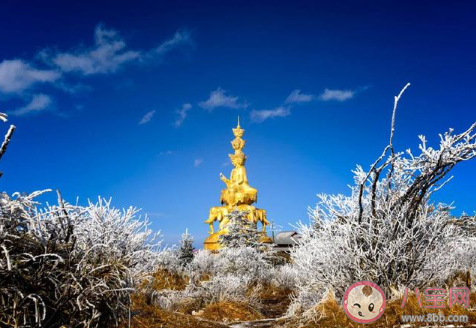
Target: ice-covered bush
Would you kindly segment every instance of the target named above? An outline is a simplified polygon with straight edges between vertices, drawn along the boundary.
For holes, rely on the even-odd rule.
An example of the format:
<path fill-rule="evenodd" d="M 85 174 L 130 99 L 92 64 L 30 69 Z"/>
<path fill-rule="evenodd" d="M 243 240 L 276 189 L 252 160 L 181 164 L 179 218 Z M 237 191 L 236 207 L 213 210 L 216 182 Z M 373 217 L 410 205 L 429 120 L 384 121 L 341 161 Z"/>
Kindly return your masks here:
<path fill-rule="evenodd" d="M 147 228 L 147 221 L 137 217 L 137 210 L 133 208 L 121 211 L 111 207 L 110 202 L 101 199 L 96 203 L 89 203 L 86 207 L 64 203 L 58 192 L 58 205 L 43 208 L 33 200 L 43 192 L 36 192 L 28 195 L 14 194 L 12 198 L 4 193 L 0 194 L 0 326 L 15 327 L 48 327 L 55 328 L 64 325 L 72 328 L 81 327 L 111 327 L 128 317 L 130 302 L 129 296 L 134 287 L 135 280 L 140 278 L 144 271 L 153 271 L 157 262 L 156 245 L 152 232 Z M 10 128 L 0 149 L 0 158 L 4 154 L 14 128 Z"/>
<path fill-rule="evenodd" d="M 158 268 L 167 270 L 171 272 L 177 273 L 182 272 L 184 268 L 183 268 L 182 264 L 177 255 L 177 248 L 174 246 L 170 247 L 166 247 L 160 250 L 160 251 L 157 255 L 157 266 Z"/>
<path fill-rule="evenodd" d="M 44 209 L 39 210 L 32 201 L 34 195 L 22 196 L 12 199 L 3 193 L 1 201 L 0 242 L 1 255 L 0 260 L 0 292 L 0 320 L 15 326 L 37 326 L 58 327 L 62 324 L 67 324 L 72 327 L 98 327 L 115 324 L 127 316 L 129 304 L 129 295 L 142 273 L 154 269 L 156 255 L 147 222 L 135 218 L 136 209 L 120 211 L 111 207 L 109 201 L 100 200 L 85 207 L 64 204 L 60 198 L 60 206 L 49 206 Z"/>
<path fill-rule="evenodd" d="M 251 247 L 242 247 L 238 248 L 229 248 L 220 250 L 218 254 L 213 254 L 207 251 L 199 251 L 192 262 L 191 262 L 189 271 L 191 275 L 206 275 L 215 276 L 232 274 L 238 276 L 249 275 L 253 281 L 259 281 L 268 280 L 271 266 L 265 259 L 264 254 L 260 251 Z"/>
<path fill-rule="evenodd" d="M 271 284 L 280 288 L 288 290 L 294 290 L 296 287 L 297 279 L 299 272 L 297 272 L 295 267 L 291 264 L 286 264 L 275 267 L 273 267 L 270 273 L 271 280 Z"/>
<path fill-rule="evenodd" d="M 185 303 L 194 302 L 202 307 L 208 304 L 225 301 L 234 302 L 247 302 L 256 305 L 258 302 L 256 295 L 258 289 L 254 288 L 253 280 L 251 276 L 246 274 L 244 275 L 227 274 L 214 276 L 197 284 L 192 282 L 183 290 L 165 290 L 153 291 L 151 296 L 153 303 L 166 310 L 176 310 Z"/>
<path fill-rule="evenodd" d="M 359 165 L 354 172 L 355 183 L 351 188 L 350 196 L 338 195 L 318 195 L 319 202 L 315 209 L 310 209 L 311 225 L 301 224 L 299 230 L 301 237 L 299 246 L 293 250 L 292 255 L 295 270 L 299 272 L 297 282 L 298 294 L 293 306 L 300 305 L 307 309 L 320 301 L 327 290 L 332 290 L 338 298 L 342 296 L 346 288 L 356 281 L 363 280 L 373 281 L 382 287 L 389 298 L 392 290 L 427 286 L 431 283 L 440 284 L 457 271 L 467 269 L 474 255 L 474 239 L 468 239 L 450 217 L 448 205 L 432 203 L 431 195 L 446 184 L 445 178 L 451 169 L 460 162 L 476 157 L 475 124 L 462 134 L 454 134 L 452 129 L 440 137 L 440 148 L 429 147 L 425 137 L 420 136 L 419 155 L 414 155 L 409 149 L 404 153 L 395 153 L 393 146 L 394 125 L 397 103 L 406 87 L 395 99 L 389 144 L 367 173 Z M 467 253 L 462 258 L 457 255 Z"/>
<path fill-rule="evenodd" d="M 240 302 L 246 301 L 254 304 L 258 304 L 257 295 L 261 286 L 272 282 L 274 270 L 271 264 L 266 260 L 264 255 L 260 250 L 250 247 L 221 249 L 217 254 L 204 250 L 198 251 L 187 267 L 181 267 L 176 261 L 172 260 L 172 256 L 167 256 L 167 261 L 161 261 L 160 269 L 170 272 L 178 273 L 187 278 L 188 284 L 182 290 L 174 290 L 174 288 L 166 288 L 158 290 L 150 290 L 154 285 L 153 280 L 143 292 L 151 295 L 152 302 L 161 307 L 168 310 L 175 310 L 185 303 L 194 302 L 203 306 L 209 304 L 223 301 Z"/>

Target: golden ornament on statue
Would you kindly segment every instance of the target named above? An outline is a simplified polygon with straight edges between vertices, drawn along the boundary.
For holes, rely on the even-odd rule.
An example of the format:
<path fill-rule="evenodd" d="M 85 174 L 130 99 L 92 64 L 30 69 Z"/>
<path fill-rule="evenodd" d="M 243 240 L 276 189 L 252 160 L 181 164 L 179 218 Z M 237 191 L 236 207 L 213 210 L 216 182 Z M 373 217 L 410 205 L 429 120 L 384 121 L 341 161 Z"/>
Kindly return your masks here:
<path fill-rule="evenodd" d="M 242 138 L 244 134 L 245 130 L 241 129 L 238 117 L 238 124 L 236 128 L 232 129 L 235 138 L 231 143 L 235 153 L 229 155 L 231 161 L 234 167 L 228 180 L 221 172 L 219 177 L 226 185 L 226 189 L 222 190 L 220 199 L 222 206 L 218 207 L 211 207 L 209 214 L 209 218 L 204 222 L 210 225 L 210 236 L 205 240 L 204 245 L 205 249 L 215 251 L 221 248 L 219 240 L 219 236 L 228 233 L 227 227 L 228 223 L 228 214 L 234 210 L 244 211 L 248 211 L 247 219 L 257 226 L 257 222 L 261 222 L 263 235 L 260 242 L 271 243 L 271 239 L 266 234 L 266 227 L 269 223 L 266 217 L 266 211 L 251 205 L 257 201 L 257 190 L 249 186 L 245 167 L 246 157 L 242 150 L 246 143 Z M 215 221 L 219 222 L 218 230 L 215 234 L 213 226 Z"/>

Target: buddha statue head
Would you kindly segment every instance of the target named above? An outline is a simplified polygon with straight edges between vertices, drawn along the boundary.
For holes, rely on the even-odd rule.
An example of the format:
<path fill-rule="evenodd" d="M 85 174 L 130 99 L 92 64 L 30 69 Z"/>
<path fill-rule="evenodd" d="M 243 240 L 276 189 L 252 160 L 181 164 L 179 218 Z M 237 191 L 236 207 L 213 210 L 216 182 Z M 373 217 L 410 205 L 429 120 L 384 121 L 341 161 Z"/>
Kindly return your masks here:
<path fill-rule="evenodd" d="M 246 161 L 246 157 L 245 154 L 241 151 L 237 150 L 235 154 L 229 154 L 230 159 L 232 163 L 235 167 L 241 166 L 245 166 L 244 165 Z"/>
<path fill-rule="evenodd" d="M 235 151 L 239 151 L 243 149 L 245 145 L 245 140 L 244 140 L 240 138 L 236 138 L 232 141 L 231 142 L 232 147 Z"/>

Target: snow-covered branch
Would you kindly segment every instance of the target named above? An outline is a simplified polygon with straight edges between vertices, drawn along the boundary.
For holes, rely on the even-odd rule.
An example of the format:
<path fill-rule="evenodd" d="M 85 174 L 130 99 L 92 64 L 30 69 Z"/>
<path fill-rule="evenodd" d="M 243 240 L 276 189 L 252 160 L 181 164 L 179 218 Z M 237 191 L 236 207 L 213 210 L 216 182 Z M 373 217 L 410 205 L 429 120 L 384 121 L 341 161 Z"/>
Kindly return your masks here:
<path fill-rule="evenodd" d="M 463 237 L 462 229 L 454 222 L 450 214 L 451 206 L 432 203 L 430 196 L 449 180 L 445 178 L 454 166 L 460 162 L 476 157 L 476 123 L 458 135 L 452 130 L 440 136 L 440 144 L 438 148 L 429 147 L 425 137 L 420 136 L 419 155 L 414 155 L 409 151 L 396 153 L 393 149 L 393 143 L 397 105 L 408 84 L 395 98 L 389 143 L 379 158 L 365 172 L 360 165 L 353 171 L 355 184 L 351 189 L 350 196 L 320 194 L 317 207 L 309 210 L 313 225 L 300 225 L 301 238 L 299 247 L 294 250 L 292 255 L 298 278 L 299 296 L 295 302 L 309 306 L 315 304 L 328 289 L 332 289 L 339 298 L 348 286 L 359 280 L 368 280 L 377 283 L 391 296 L 392 292 L 404 287 L 426 287 L 430 281 L 439 284 L 459 270 L 466 270 L 476 253 L 476 242 Z"/>

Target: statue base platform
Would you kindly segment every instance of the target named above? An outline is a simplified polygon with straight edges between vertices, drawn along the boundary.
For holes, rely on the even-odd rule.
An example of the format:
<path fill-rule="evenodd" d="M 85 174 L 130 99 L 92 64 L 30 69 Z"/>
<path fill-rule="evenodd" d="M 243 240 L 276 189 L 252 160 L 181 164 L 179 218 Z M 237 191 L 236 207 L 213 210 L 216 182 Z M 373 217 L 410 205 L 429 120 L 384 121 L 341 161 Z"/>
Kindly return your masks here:
<path fill-rule="evenodd" d="M 211 234 L 208 238 L 205 239 L 204 244 L 204 250 L 208 250 L 213 252 L 222 249 L 222 245 L 221 245 L 219 240 L 219 236 L 224 234 L 224 232 L 219 232 Z M 261 244 L 262 243 L 272 243 L 272 239 L 266 235 L 263 235 L 260 239 Z"/>

